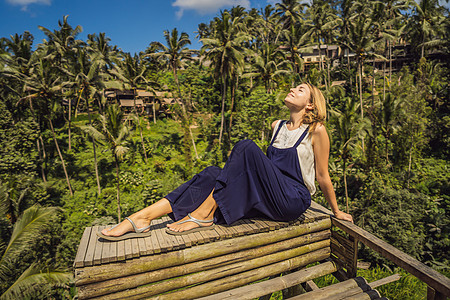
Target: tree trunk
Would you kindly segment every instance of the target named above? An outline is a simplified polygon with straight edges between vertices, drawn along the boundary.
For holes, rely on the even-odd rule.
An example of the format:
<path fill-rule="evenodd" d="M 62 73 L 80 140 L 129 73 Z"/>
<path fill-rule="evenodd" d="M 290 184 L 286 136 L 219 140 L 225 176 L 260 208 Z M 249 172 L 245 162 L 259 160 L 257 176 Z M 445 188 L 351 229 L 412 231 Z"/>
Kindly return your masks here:
<path fill-rule="evenodd" d="M 391 41 L 389 41 L 389 84 L 391 84 L 391 80 L 392 68 L 392 48 Z"/>
<path fill-rule="evenodd" d="M 152 106 L 153 116 L 153 121 L 155 125 L 156 123 L 156 112 L 155 103 L 156 105 L 154 98 L 153 100 Z"/>
<path fill-rule="evenodd" d="M 359 80 L 359 88 L 360 102 L 361 120 L 362 121 L 364 117 L 363 108 L 362 88 L 362 63 L 360 62 L 358 62 Z M 362 148 L 364 154 L 364 138 L 362 138 Z"/>
<path fill-rule="evenodd" d="M 43 159 L 40 148 L 39 141 L 40 140 L 36 140 L 37 147 L 39 155 L 39 160 L 42 161 L 42 163 L 40 165 L 41 169 L 41 173 L 44 183 L 46 183 L 47 182 L 44 170 L 43 164 Z"/>
<path fill-rule="evenodd" d="M 348 191 L 346 175 L 346 158 L 343 158 L 343 169 L 344 185 L 346 201 L 346 212 L 349 213 L 348 196 Z"/>
<path fill-rule="evenodd" d="M 412 166 L 412 159 L 413 145 L 414 147 L 413 140 L 413 135 L 411 135 L 411 144 L 409 156 L 408 174 L 407 187 L 409 190 L 410 181 L 410 177 Z"/>
<path fill-rule="evenodd" d="M 68 145 L 69 149 L 67 150 L 71 151 L 72 150 L 71 143 L 71 113 L 72 109 L 71 100 L 69 97 L 69 104 L 68 121 Z"/>
<path fill-rule="evenodd" d="M 194 137 L 191 129 L 189 125 L 188 129 L 189 127 L 189 131 L 191 139 L 194 149 L 195 155 L 197 160 L 199 159 L 198 154 L 195 143 Z"/>
<path fill-rule="evenodd" d="M 230 114 L 229 129 L 229 133 L 231 137 L 232 122 L 233 118 L 233 112 L 235 96 L 235 90 L 236 92 L 238 82 L 238 78 L 236 78 L 236 85 L 234 79 L 231 86 L 231 101 Z"/>
<path fill-rule="evenodd" d="M 383 62 L 383 102 L 385 101 L 386 91 L 386 78 L 385 74 L 386 66 L 386 62 Z"/>
<path fill-rule="evenodd" d="M 69 189 L 70 195 L 73 196 L 73 192 L 72 189 L 68 175 L 63 157 L 58 144 L 51 119 L 49 119 L 49 122 L 53 137 L 55 145 L 57 149 L 58 154 L 60 158 L 64 172 L 66 179 L 67 184 Z"/>
<path fill-rule="evenodd" d="M 139 128 L 139 130 L 141 141 L 142 147 L 144 152 L 145 162 L 147 165 L 147 161 L 148 159 L 145 147 L 144 142 L 142 131 L 142 129 L 140 123 L 139 116 L 138 118 L 138 124 L 137 124 Z"/>
<path fill-rule="evenodd" d="M 226 83 L 226 79 L 225 74 L 222 74 L 223 88 L 222 95 L 222 99 L 221 118 L 221 122 L 219 136 L 219 147 L 221 144 L 222 137 L 224 125 L 224 116 L 225 102 L 227 87 Z"/>
<path fill-rule="evenodd" d="M 121 217 L 120 198 L 120 187 L 119 168 L 119 162 L 116 154 L 114 153 L 113 153 L 115 161 L 116 166 L 116 170 L 117 188 L 117 205 L 118 219 L 118 223 L 122 222 L 121 221 Z"/>
<path fill-rule="evenodd" d="M 101 188 L 99 178 L 98 166 L 96 152 L 96 147 L 95 140 L 91 135 L 91 138 L 93 146 L 94 161 L 94 165 L 96 177 L 98 192 L 98 196 L 100 196 L 101 192 Z M 89 125 L 92 126 L 92 122 L 91 117 L 89 102 L 87 95 L 85 94 L 87 110 L 88 113 Z"/>

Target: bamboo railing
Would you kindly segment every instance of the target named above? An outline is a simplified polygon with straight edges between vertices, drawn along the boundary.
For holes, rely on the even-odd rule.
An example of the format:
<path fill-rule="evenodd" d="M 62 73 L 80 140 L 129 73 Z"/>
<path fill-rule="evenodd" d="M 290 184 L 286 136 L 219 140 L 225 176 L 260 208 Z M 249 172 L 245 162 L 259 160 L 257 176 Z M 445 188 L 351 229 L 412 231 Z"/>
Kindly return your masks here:
<path fill-rule="evenodd" d="M 380 239 L 352 223 L 331 217 L 332 221 L 332 225 L 337 227 L 349 235 L 351 239 L 345 240 L 335 234 L 332 235 L 332 253 L 336 255 L 342 262 L 343 266 L 347 269 L 347 276 L 352 277 L 356 274 L 357 252 L 357 244 L 360 242 L 377 252 L 382 256 L 416 277 L 428 286 L 427 297 L 428 300 L 444 300 L 450 296 L 450 279 L 389 244 Z M 332 212 L 314 202 L 311 205 L 311 209 L 332 215 Z M 338 246 L 333 241 L 333 239 L 338 240 Z"/>

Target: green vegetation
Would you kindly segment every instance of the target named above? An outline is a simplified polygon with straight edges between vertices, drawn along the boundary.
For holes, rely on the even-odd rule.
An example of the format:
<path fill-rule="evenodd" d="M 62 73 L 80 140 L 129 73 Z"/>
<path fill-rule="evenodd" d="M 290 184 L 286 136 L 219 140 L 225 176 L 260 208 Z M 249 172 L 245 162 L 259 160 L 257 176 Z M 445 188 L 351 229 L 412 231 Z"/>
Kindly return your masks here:
<path fill-rule="evenodd" d="M 72 298 L 75 294 L 69 274 L 83 230 L 86 226 L 111 224 L 159 199 L 208 165 L 223 166 L 234 143 L 244 138 L 251 138 L 265 151 L 271 135 L 270 124 L 289 115 L 282 103 L 287 90 L 294 84 L 307 80 L 323 89 L 328 102 L 329 116 L 327 124 L 331 140 L 330 170 L 340 206 L 348 208 L 358 225 L 448 276 L 449 272 L 450 187 L 449 156 L 450 143 L 449 88 L 449 13 L 435 0 L 422 0 L 418 2 L 388 1 L 313 1 L 311 7 L 292 0 L 284 0 L 259 12 L 238 7 L 224 11 L 208 24 L 199 24 L 198 35 L 203 46 L 199 51 L 189 49 L 189 35 L 176 29 L 164 33 L 167 44 L 150 43 L 148 48 L 135 55 L 124 53 L 102 33 L 88 35 L 87 42 L 77 39 L 82 27 L 72 27 L 65 16 L 54 31 L 41 27 L 48 38 L 32 50 L 33 37 L 27 32 L 0 39 L 0 250 L 0 298 Z M 155 120 L 136 111 L 125 116 L 116 104 L 107 102 L 103 92 L 105 88 L 140 89 L 171 92 L 177 102 L 170 107 L 170 116 L 160 116 Z M 400 271 L 405 278 L 380 290 L 392 299 L 423 299 L 425 292 L 422 283 Z M 372 263 L 372 269 L 360 272 L 368 279 L 391 273 L 392 264 L 362 247 L 359 258 Z M 319 62 L 307 61 L 307 55 L 315 49 Z M 325 45 L 336 45 L 338 56 L 333 56 Z M 326 204 L 319 191 L 314 200 Z M 324 285 L 330 278 L 322 278 Z"/>

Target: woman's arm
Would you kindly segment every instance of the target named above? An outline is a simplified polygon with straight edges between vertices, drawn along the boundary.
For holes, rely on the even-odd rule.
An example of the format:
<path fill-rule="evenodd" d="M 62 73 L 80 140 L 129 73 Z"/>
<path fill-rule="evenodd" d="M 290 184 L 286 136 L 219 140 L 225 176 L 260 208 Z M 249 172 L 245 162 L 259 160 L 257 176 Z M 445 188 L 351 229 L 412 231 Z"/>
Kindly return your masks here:
<path fill-rule="evenodd" d="M 329 174 L 328 169 L 328 164 L 330 145 L 328 135 L 325 126 L 319 124 L 312 135 L 312 143 L 314 152 L 315 164 L 316 177 L 320 187 L 324 195 L 330 206 L 332 211 L 336 218 L 353 222 L 352 216 L 344 212 L 340 211 L 336 201 L 336 197 Z"/>

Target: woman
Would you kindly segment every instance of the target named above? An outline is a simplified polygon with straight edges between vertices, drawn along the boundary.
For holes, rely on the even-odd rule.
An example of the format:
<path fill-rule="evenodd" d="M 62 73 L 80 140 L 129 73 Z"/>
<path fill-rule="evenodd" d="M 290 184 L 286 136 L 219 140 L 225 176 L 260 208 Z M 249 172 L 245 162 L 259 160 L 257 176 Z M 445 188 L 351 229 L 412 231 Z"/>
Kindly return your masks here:
<path fill-rule="evenodd" d="M 315 191 L 314 177 L 316 179 L 335 216 L 340 219 L 353 222 L 352 216 L 339 210 L 328 170 L 329 138 L 323 123 L 326 115 L 326 105 L 322 92 L 308 82 L 291 89 L 284 101 L 290 112 L 290 121 L 276 121 L 272 124 L 273 134 L 271 143 L 267 151 L 267 156 L 250 140 L 241 141 L 236 144 L 224 168 L 209 167 L 162 199 L 148 207 L 132 215 L 124 221 L 112 228 L 103 230 L 98 236 L 108 240 L 118 240 L 135 237 L 142 237 L 150 235 L 150 223 L 154 219 L 167 214 L 176 222 L 167 225 L 166 233 L 177 235 L 185 234 L 196 231 L 213 229 L 215 223 L 225 223 L 230 224 L 242 218 L 264 217 L 279 221 L 288 221 L 296 219 L 310 206 L 311 196 Z"/>

